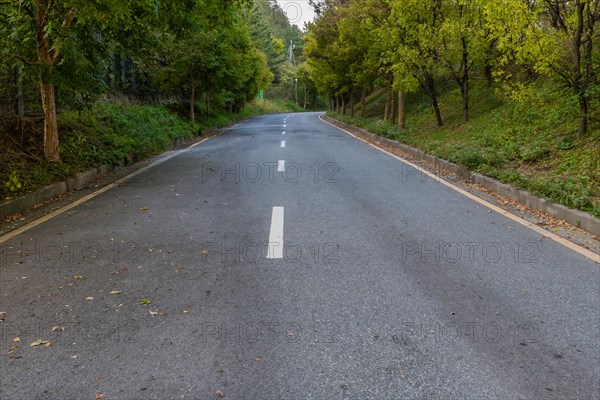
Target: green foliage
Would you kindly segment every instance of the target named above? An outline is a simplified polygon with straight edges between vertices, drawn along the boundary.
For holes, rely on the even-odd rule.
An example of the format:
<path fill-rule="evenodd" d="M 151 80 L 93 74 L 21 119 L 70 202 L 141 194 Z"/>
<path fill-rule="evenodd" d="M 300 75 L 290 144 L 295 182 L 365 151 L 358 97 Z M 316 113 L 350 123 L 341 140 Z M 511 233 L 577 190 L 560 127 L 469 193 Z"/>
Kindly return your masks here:
<path fill-rule="evenodd" d="M 298 107 L 291 104 L 262 100 L 249 105 L 239 114 L 230 114 L 224 109 L 215 109 L 211 115 L 194 124 L 180 118 L 174 113 L 161 106 L 136 106 L 102 102 L 84 110 L 60 113 L 59 125 L 62 139 L 61 148 L 63 158 L 61 163 L 49 162 L 39 158 L 30 158 L 22 148 L 12 147 L 5 150 L 10 153 L 10 158 L 0 160 L 0 182 L 5 182 L 0 187 L 0 196 L 17 196 L 26 190 L 32 190 L 70 177 L 79 172 L 102 165 L 117 166 L 123 163 L 145 159 L 168 149 L 172 142 L 201 134 L 202 130 L 223 127 L 234 121 L 260 114 L 278 112 L 298 111 Z"/>
<path fill-rule="evenodd" d="M 20 191 L 21 188 L 22 190 L 22 185 L 17 174 L 14 170 L 9 176 L 7 181 L 5 183 L 5 187 L 11 192 L 15 192 Z"/>
<path fill-rule="evenodd" d="M 600 217 L 600 126 L 594 124 L 588 137 L 580 138 L 572 127 L 577 117 L 576 104 L 565 102 L 551 82 L 532 82 L 536 96 L 535 109 L 487 88 L 482 82 L 473 86 L 473 98 L 477 107 L 470 122 L 464 126 L 459 107 L 449 108 L 445 127 L 436 127 L 426 98 L 415 95 L 409 98 L 407 122 L 410 128 L 401 130 L 376 118 L 364 119 L 329 113 L 334 117 L 382 136 L 392 138 L 499 180 L 528 190 L 535 194 L 570 207 L 586 211 Z M 455 104 L 461 100 L 458 88 L 443 93 L 440 97 L 441 104 Z M 373 98 L 369 107 L 381 107 L 382 103 Z M 367 112 L 372 115 L 380 115 L 380 108 Z"/>
<path fill-rule="evenodd" d="M 600 90 L 597 77 L 600 73 L 600 56 L 597 31 L 600 20 L 600 0 L 563 1 L 475 0 L 467 2 L 456 0 L 357 0 L 339 1 L 329 0 L 319 6 L 319 19 L 310 25 L 306 38 L 305 54 L 312 79 L 321 93 L 347 104 L 353 101 L 352 87 L 371 87 L 393 81 L 393 88 L 404 93 L 420 92 L 428 97 L 440 126 L 443 122 L 438 97 L 449 84 L 455 84 L 460 88 L 464 122 L 468 121 L 471 109 L 470 87 L 476 79 L 486 79 L 491 87 L 495 78 L 503 83 L 503 90 L 516 102 L 536 107 L 530 100 L 537 97 L 531 84 L 539 75 L 559 84 L 554 87 L 563 93 L 565 101 L 575 101 L 578 107 L 579 120 L 575 122 L 580 136 L 585 136 L 595 116 L 592 110 L 598 105 Z M 389 119 L 393 96 L 387 95 L 385 117 Z"/>

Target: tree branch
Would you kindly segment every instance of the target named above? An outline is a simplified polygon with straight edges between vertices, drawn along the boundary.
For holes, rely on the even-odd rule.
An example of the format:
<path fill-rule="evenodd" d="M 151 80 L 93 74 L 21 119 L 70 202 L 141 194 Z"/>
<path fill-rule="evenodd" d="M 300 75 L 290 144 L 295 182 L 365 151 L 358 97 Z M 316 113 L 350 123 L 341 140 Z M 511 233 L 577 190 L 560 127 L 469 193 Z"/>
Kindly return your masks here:
<path fill-rule="evenodd" d="M 36 61 L 30 61 L 20 56 L 16 55 L 14 55 L 13 58 L 17 59 L 28 65 L 42 65 L 43 63 Z"/>

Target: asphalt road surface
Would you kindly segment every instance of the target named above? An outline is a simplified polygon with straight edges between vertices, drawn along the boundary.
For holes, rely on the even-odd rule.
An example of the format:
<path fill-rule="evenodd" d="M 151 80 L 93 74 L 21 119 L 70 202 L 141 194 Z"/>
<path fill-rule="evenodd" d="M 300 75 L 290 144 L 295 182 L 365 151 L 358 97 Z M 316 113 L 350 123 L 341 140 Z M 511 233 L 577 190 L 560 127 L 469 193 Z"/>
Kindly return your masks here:
<path fill-rule="evenodd" d="M 498 213 L 320 120 L 318 113 L 265 115 L 245 122 L 193 148 L 187 149 L 105 192 L 1 244 L 0 311 L 5 312 L 0 327 L 0 399 L 163 399 L 167 398 L 298 399 L 600 399 L 600 280 L 597 262 Z"/>

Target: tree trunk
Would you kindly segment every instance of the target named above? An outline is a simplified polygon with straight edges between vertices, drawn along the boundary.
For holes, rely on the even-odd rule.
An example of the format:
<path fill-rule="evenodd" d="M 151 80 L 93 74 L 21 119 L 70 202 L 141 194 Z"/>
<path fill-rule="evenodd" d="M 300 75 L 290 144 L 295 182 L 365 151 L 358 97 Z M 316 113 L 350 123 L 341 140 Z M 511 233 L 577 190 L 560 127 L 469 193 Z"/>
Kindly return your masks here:
<path fill-rule="evenodd" d="M 110 88 L 114 89 L 116 85 L 116 59 L 115 55 L 113 51 L 111 51 L 109 55 L 109 61 L 108 76 L 109 84 Z"/>
<path fill-rule="evenodd" d="M 494 49 L 497 39 L 494 39 L 490 42 L 485 59 L 485 67 L 484 71 L 485 77 L 487 81 L 488 87 L 491 87 L 493 83 L 493 73 L 492 64 L 494 57 Z"/>
<path fill-rule="evenodd" d="M 405 110 L 405 97 L 403 91 L 399 91 L 398 94 L 398 127 L 402 129 L 405 129 L 405 117 L 406 119 Z"/>
<path fill-rule="evenodd" d="M 306 83 L 304 85 L 304 94 L 303 109 L 306 110 L 307 108 L 307 99 L 308 91 Z"/>
<path fill-rule="evenodd" d="M 391 102 L 391 118 L 390 122 L 391 124 L 395 124 L 396 122 L 396 115 L 397 111 L 395 103 L 395 100 L 394 91 L 392 91 Z"/>
<path fill-rule="evenodd" d="M 193 76 L 191 76 L 191 84 L 190 105 L 190 119 L 193 124 L 196 120 L 195 115 L 195 111 L 196 91 L 196 85 L 195 80 Z"/>
<path fill-rule="evenodd" d="M 392 79 L 391 77 L 388 81 L 387 88 L 386 101 L 384 113 L 384 121 L 386 121 L 387 122 L 390 115 L 390 110 L 391 110 L 390 106 L 392 94 Z"/>
<path fill-rule="evenodd" d="M 23 88 L 22 69 L 22 65 L 17 65 L 14 69 L 16 87 L 15 110 L 16 114 L 21 118 L 24 114 L 24 105 Z"/>
<path fill-rule="evenodd" d="M 353 89 L 351 86 L 350 91 L 350 113 L 351 117 L 354 117 L 354 98 Z"/>
<path fill-rule="evenodd" d="M 581 71 L 581 49 L 584 30 L 584 19 L 585 3 L 579 1 L 576 2 L 577 12 L 577 24 L 573 39 L 573 50 L 574 54 L 573 61 L 573 73 L 575 88 L 578 94 L 579 102 L 579 124 L 578 133 L 581 138 L 587 134 L 587 125 L 588 103 L 585 91 L 586 91 L 585 83 Z"/>
<path fill-rule="evenodd" d="M 463 37 L 461 40 L 462 44 L 462 55 L 463 73 L 461 89 L 461 92 L 463 100 L 463 119 L 465 123 L 469 121 L 469 63 L 469 55 L 466 41 Z"/>
<path fill-rule="evenodd" d="M 60 161 L 58 136 L 57 119 L 55 97 L 54 85 L 46 80 L 42 79 L 40 83 L 40 89 L 44 114 L 44 155 L 47 160 L 52 161 Z"/>
<path fill-rule="evenodd" d="M 364 86 L 362 87 L 361 96 L 361 118 L 365 119 L 366 109 L 366 87 Z"/>
<path fill-rule="evenodd" d="M 436 121 L 438 126 L 442 126 L 444 124 L 443 123 L 439 106 L 437 98 L 437 96 L 434 96 L 432 99 L 432 105 L 434 109 L 436 117 Z"/>
<path fill-rule="evenodd" d="M 436 117 L 436 121 L 438 126 L 442 126 L 443 122 L 438 102 L 436 89 L 435 86 L 435 81 L 431 73 L 426 73 L 425 78 L 425 83 L 426 87 L 425 88 L 430 98 L 431 104 L 434 110 Z"/>
<path fill-rule="evenodd" d="M 345 96 L 343 95 L 341 95 L 342 109 L 342 114 L 345 115 L 346 113 L 346 105 Z"/>
<path fill-rule="evenodd" d="M 127 81 L 127 77 L 126 70 L 127 62 L 124 53 L 120 53 L 120 65 L 121 85 L 122 90 L 126 87 Z"/>
<path fill-rule="evenodd" d="M 467 76 L 463 79 L 461 91 L 463 102 L 463 120 L 465 123 L 469 121 L 469 81 Z"/>
<path fill-rule="evenodd" d="M 47 160 L 52 161 L 60 161 L 59 146 L 55 94 L 54 86 L 50 79 L 50 71 L 56 60 L 51 53 L 51 44 L 46 36 L 47 26 L 47 9 L 49 6 L 44 0 L 37 0 L 35 20 L 36 24 L 36 33 L 37 61 L 42 67 L 40 74 L 40 91 L 44 116 L 44 155 Z"/>

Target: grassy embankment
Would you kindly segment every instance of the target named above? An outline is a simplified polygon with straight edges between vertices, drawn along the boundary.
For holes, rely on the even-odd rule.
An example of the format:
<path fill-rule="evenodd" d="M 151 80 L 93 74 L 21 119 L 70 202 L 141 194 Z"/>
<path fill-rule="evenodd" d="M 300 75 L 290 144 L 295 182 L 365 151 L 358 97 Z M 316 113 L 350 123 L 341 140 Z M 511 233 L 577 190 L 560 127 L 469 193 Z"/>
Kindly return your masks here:
<path fill-rule="evenodd" d="M 283 112 L 295 110 L 293 105 L 261 99 L 254 104 L 248 104 L 241 114 L 230 114 L 225 111 L 215 112 L 209 117 L 197 115 L 198 122 L 193 124 L 177 114 L 173 107 L 130 105 L 100 102 L 85 111 L 67 111 L 59 114 L 60 150 L 62 160 L 58 163 L 46 162 L 41 155 L 43 137 L 40 120 L 33 124 L 26 124 L 24 132 L 0 125 L 0 144 L 3 150 L 0 156 L 0 201 L 9 199 L 49 184 L 64 180 L 88 169 L 102 165 L 117 165 L 126 159 L 140 160 L 159 154 L 168 149 L 173 141 L 201 134 L 204 129 L 223 127 L 235 121 L 257 115 L 274 112 Z"/>
<path fill-rule="evenodd" d="M 330 116 L 380 135 L 400 141 L 429 153 L 536 194 L 572 208 L 584 210 L 600 218 L 600 104 L 594 104 L 595 113 L 591 114 L 589 134 L 583 138 L 577 136 L 577 120 L 578 112 L 576 99 L 565 100 L 560 93 L 547 84 L 541 84 L 529 91 L 522 92 L 519 97 L 510 99 L 477 81 L 471 93 L 471 120 L 465 124 L 462 120 L 461 98 L 458 90 L 451 87 L 444 90 L 440 100 L 444 125 L 438 128 L 426 97 L 416 95 L 410 96 L 407 102 L 406 130 L 381 121 L 385 100 L 384 90 L 374 92 L 368 99 L 366 120 L 333 113 Z M 355 109 L 356 115 L 360 115 L 359 104 Z"/>

